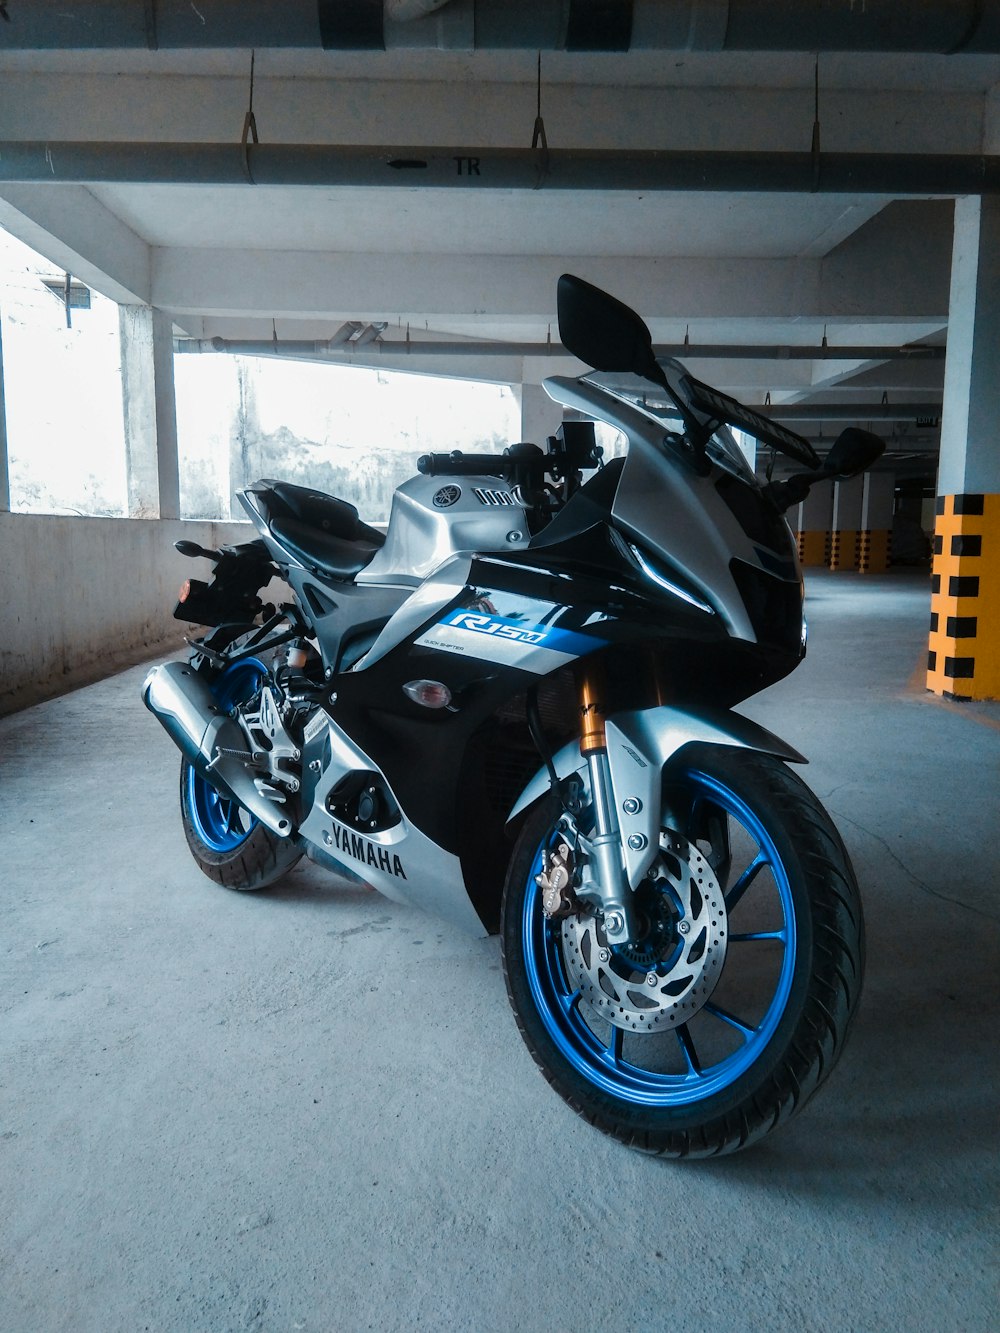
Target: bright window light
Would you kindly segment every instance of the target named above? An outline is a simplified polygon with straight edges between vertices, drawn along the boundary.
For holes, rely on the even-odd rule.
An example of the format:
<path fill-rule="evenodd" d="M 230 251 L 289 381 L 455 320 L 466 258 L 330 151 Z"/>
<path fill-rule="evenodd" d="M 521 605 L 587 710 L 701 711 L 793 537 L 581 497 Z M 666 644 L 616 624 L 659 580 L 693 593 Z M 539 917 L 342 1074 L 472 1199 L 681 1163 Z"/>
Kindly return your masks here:
<path fill-rule="evenodd" d="M 316 488 L 354 503 L 367 523 L 387 521 L 394 488 L 415 473 L 418 456 L 433 451 L 497 452 L 520 439 L 520 409 L 509 386 L 347 366 L 316 364 L 275 358 L 183 353 L 174 357 L 182 518 L 245 517 L 235 493 L 265 476 Z"/>
<path fill-rule="evenodd" d="M 123 516 L 127 511 L 127 497 L 118 306 L 71 277 L 69 327 L 65 302 L 66 274 L 13 236 L 0 229 L 0 315 L 11 503 L 12 511 Z"/>

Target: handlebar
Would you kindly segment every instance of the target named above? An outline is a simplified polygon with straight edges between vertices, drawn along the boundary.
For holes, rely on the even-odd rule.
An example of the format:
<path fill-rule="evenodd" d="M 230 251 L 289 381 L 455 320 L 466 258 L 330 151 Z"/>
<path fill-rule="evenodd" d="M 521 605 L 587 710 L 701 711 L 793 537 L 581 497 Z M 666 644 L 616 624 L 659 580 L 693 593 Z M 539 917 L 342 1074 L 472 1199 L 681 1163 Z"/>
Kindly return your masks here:
<path fill-rule="evenodd" d="M 516 460 L 498 454 L 466 454 L 458 450 L 448 453 L 437 453 L 425 454 L 417 459 L 417 469 L 422 474 L 430 476 L 459 475 L 481 475 L 508 476 L 515 465 Z"/>

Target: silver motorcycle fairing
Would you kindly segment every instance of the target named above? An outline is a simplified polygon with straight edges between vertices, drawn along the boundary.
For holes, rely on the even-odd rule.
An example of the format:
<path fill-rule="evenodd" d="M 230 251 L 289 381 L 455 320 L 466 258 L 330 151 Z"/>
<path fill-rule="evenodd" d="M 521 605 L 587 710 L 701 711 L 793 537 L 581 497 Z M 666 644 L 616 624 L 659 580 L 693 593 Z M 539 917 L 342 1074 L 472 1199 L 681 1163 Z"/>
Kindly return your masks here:
<path fill-rule="evenodd" d="M 389 619 L 371 648 L 351 669 L 356 672 L 372 666 L 435 616 L 467 587 L 471 569 L 471 557 L 452 557 L 424 581 Z"/>
<path fill-rule="evenodd" d="M 795 763 L 809 762 L 799 752 L 752 720 L 731 712 L 689 711 L 667 705 L 650 709 L 620 712 L 606 719 L 605 728 L 610 775 L 620 832 L 626 877 L 634 890 L 651 866 L 659 850 L 663 766 L 688 744 L 700 742 L 751 749 Z M 589 788 L 586 760 L 581 754 L 576 740 L 565 745 L 553 758 L 560 781 L 577 772 Z M 549 770 L 543 765 L 529 783 L 508 815 L 508 823 L 551 790 Z"/>
<path fill-rule="evenodd" d="M 397 799 L 401 820 L 390 829 L 363 834 L 329 815 L 326 801 L 335 787 L 348 774 L 361 771 L 381 774 L 381 768 L 321 709 L 305 724 L 303 753 L 304 773 L 319 772 L 310 794 L 308 813 L 297 829 L 300 839 L 319 848 L 325 861 L 333 861 L 364 880 L 392 900 L 426 910 L 448 920 L 470 934 L 482 936 L 487 933 L 468 896 L 458 856 L 448 853 L 411 824 Z"/>
<path fill-rule="evenodd" d="M 542 381 L 547 394 L 555 401 L 615 426 L 628 437 L 628 450 L 612 508 L 613 523 L 623 534 L 634 538 L 652 555 L 663 561 L 664 572 L 676 571 L 711 603 L 732 637 L 753 643 L 756 638 L 742 595 L 733 577 L 730 562 L 735 559 L 801 588 L 802 582 L 791 532 L 787 530 L 787 560 L 751 540 L 719 493 L 711 475 L 698 475 L 689 463 L 663 444 L 669 426 L 589 380 L 554 377 Z"/>

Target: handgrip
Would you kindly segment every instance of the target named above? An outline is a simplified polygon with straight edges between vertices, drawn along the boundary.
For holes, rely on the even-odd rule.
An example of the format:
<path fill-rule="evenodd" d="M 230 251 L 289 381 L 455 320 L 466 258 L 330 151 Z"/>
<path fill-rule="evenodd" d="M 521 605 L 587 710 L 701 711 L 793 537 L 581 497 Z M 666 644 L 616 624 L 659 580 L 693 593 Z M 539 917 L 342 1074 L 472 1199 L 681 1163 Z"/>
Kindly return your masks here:
<path fill-rule="evenodd" d="M 216 561 L 221 560 L 221 553 L 216 550 L 207 549 L 192 541 L 186 539 L 175 541 L 174 546 L 179 553 L 189 558 L 202 557 Z"/>
<path fill-rule="evenodd" d="M 497 454 L 468 454 L 456 450 L 449 453 L 433 453 L 420 456 L 417 461 L 417 469 L 421 474 L 430 476 L 459 475 L 485 475 L 506 476 L 513 465 L 513 460 Z"/>

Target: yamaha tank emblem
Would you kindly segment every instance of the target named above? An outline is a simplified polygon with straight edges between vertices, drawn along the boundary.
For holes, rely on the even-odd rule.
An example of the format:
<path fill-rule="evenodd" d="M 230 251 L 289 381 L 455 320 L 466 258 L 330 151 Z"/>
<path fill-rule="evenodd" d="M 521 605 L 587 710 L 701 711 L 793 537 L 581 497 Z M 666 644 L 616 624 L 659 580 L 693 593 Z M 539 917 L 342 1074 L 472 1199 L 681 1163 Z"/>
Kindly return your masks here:
<path fill-rule="evenodd" d="M 439 489 L 433 496 L 433 505 L 438 508 L 447 508 L 452 506 L 460 499 L 462 492 L 460 486 L 454 485 L 448 485 Z"/>

